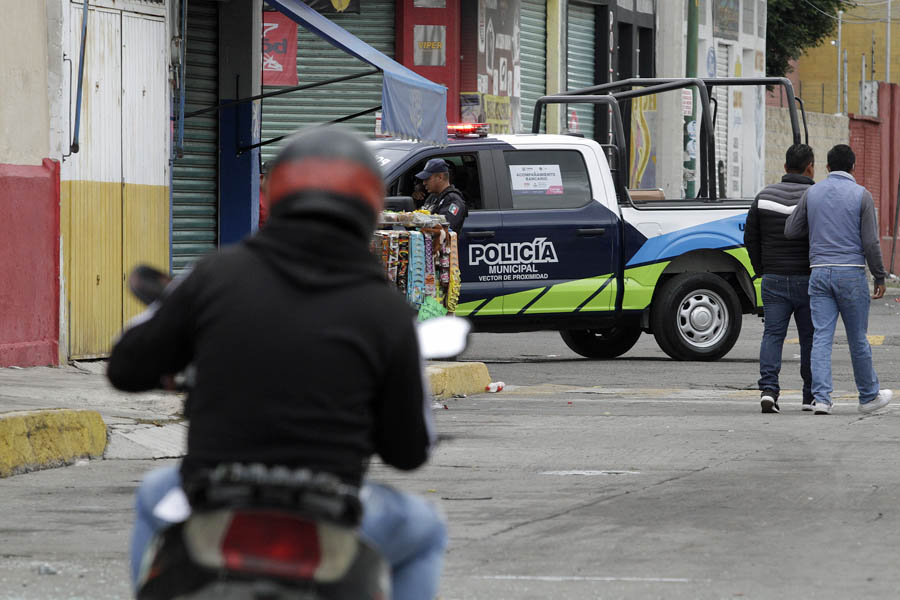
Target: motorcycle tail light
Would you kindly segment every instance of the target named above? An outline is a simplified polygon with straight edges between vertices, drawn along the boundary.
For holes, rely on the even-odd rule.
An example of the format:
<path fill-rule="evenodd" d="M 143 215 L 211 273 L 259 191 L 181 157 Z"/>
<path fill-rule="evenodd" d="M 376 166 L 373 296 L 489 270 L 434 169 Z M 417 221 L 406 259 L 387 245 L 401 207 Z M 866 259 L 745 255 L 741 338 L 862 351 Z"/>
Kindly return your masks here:
<path fill-rule="evenodd" d="M 289 515 L 269 512 L 237 512 L 233 516 L 227 531 L 222 539 L 221 548 L 226 568 L 238 571 L 249 571 L 294 578 L 312 578 L 321 561 L 321 550 L 318 529 L 315 523 Z"/>

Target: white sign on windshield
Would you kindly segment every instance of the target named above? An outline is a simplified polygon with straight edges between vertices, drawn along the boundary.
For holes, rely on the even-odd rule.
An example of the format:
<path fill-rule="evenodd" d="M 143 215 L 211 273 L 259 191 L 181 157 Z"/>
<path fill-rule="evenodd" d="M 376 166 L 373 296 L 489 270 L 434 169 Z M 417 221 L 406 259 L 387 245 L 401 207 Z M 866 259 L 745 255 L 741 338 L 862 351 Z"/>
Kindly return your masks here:
<path fill-rule="evenodd" d="M 562 194 L 564 193 L 560 169 L 559 165 L 553 164 L 549 165 L 509 165 L 513 191 L 519 193 Z"/>

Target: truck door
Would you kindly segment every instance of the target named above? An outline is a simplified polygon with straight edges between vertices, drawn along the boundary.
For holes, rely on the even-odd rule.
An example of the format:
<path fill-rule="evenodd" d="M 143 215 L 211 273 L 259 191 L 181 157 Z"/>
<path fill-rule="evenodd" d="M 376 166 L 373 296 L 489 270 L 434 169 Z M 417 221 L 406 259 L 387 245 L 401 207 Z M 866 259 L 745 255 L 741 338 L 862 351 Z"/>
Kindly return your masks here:
<path fill-rule="evenodd" d="M 501 206 L 502 229 L 478 250 L 469 249 L 470 261 L 502 279 L 504 290 L 503 314 L 510 315 L 566 314 L 612 310 L 615 300 L 617 216 L 601 201 L 606 193 L 599 172 L 593 177 L 587 164 L 595 164 L 598 159 L 588 146 L 569 149 L 512 149 L 494 151 L 494 161 Z"/>
<path fill-rule="evenodd" d="M 396 182 L 392 193 L 403 195 L 413 195 L 416 183 L 415 174 L 422 171 L 427 161 L 433 158 L 443 158 L 450 167 L 450 183 L 461 191 L 467 203 L 468 215 L 464 223 L 462 232 L 458 232 L 458 252 L 461 277 L 461 290 L 456 314 L 464 316 L 476 313 L 480 316 L 497 316 L 502 314 L 503 298 L 503 288 L 502 281 L 487 277 L 487 266 L 471 266 L 467 260 L 470 244 L 481 244 L 491 241 L 500 229 L 501 223 L 498 195 L 492 155 L 488 149 L 467 148 L 465 152 L 438 151 L 421 155 L 413 165 L 407 168 Z"/>

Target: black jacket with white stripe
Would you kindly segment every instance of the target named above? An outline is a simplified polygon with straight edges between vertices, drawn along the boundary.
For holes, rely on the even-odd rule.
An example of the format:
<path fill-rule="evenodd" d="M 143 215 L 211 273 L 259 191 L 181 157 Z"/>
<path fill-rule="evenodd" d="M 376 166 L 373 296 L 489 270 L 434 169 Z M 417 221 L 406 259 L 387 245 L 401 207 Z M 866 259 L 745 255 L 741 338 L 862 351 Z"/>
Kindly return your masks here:
<path fill-rule="evenodd" d="M 784 235 L 785 221 L 814 180 L 803 175 L 788 173 L 783 176 L 781 182 L 767 186 L 757 195 L 748 212 L 744 234 L 744 242 L 756 274 L 805 275 L 810 274 L 808 238 L 789 240 Z"/>

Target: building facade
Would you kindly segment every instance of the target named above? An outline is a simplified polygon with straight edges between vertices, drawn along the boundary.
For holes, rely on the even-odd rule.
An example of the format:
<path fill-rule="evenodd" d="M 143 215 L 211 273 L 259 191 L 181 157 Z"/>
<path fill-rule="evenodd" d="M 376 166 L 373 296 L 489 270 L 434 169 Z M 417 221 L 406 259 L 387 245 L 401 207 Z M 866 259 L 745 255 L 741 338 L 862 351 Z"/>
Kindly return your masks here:
<path fill-rule="evenodd" d="M 379 73 L 348 79 L 332 85 L 259 98 L 259 94 L 372 70 L 300 27 L 293 29 L 293 41 L 277 36 L 264 1 L 224 2 L 217 0 L 89 0 L 86 16 L 83 0 L 3 0 L 6 19 L 0 25 L 0 83 L 5 91 L 0 107 L 0 366 L 49 364 L 106 356 L 123 325 L 142 308 L 127 293 L 127 272 L 144 262 L 178 274 L 219 246 L 237 241 L 257 228 L 259 167 L 276 153 L 281 142 L 265 143 L 303 127 L 358 113 L 346 123 L 370 136 L 377 135 L 381 85 Z M 535 100 L 543 95 L 633 76 L 654 76 L 656 69 L 656 4 L 650 0 L 368 0 L 332 3 L 328 0 L 309 0 L 310 4 L 340 26 L 407 67 L 448 88 L 447 114 L 450 121 L 486 121 L 494 132 L 530 132 Z M 551 106 L 541 122 L 542 132 L 568 132 L 608 141 L 606 115 L 586 105 Z M 284 80 L 270 77 L 288 53 L 294 54 Z"/>

